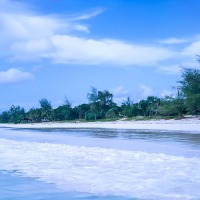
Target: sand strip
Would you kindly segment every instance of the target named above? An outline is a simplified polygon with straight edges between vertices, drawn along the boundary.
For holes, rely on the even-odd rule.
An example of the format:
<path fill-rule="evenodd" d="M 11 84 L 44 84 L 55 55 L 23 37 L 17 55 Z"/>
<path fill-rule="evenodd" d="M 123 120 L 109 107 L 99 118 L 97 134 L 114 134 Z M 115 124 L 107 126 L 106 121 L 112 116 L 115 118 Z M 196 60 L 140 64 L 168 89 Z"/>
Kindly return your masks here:
<path fill-rule="evenodd" d="M 128 129 L 143 130 L 141 129 L 150 130 L 177 131 L 198 132 L 200 133 L 200 119 L 198 118 L 188 118 L 190 119 L 172 120 L 174 119 L 168 120 L 159 120 L 137 121 L 124 121 L 120 120 L 112 122 L 87 122 L 83 123 L 77 122 L 67 123 L 51 122 L 39 123 L 17 124 L 0 124 L 1 127 L 20 128 L 96 128 L 117 129 Z"/>

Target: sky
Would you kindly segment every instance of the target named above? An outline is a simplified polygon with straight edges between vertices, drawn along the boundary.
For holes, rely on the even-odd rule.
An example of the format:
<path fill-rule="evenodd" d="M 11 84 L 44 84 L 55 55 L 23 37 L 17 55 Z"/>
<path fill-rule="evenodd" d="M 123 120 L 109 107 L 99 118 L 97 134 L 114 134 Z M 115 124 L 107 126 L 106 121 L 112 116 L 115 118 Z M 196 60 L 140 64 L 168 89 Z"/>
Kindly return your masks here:
<path fill-rule="evenodd" d="M 149 96 L 162 97 L 167 94 L 171 94 L 181 78 L 181 66 L 188 67 L 200 67 L 196 60 L 200 52 L 200 28 L 199 24 L 200 14 L 200 0 L 96 0 L 0 0 L 0 89 L 1 93 L 0 104 L 0 111 L 8 110 L 13 105 L 19 105 L 27 109 L 34 107 L 39 107 L 39 100 L 43 98 L 47 99 L 56 107 L 63 104 L 66 96 L 74 106 L 88 102 L 87 96 L 92 86 L 102 91 L 109 90 L 114 96 L 114 101 L 120 105 L 129 96 L 134 103 Z"/>

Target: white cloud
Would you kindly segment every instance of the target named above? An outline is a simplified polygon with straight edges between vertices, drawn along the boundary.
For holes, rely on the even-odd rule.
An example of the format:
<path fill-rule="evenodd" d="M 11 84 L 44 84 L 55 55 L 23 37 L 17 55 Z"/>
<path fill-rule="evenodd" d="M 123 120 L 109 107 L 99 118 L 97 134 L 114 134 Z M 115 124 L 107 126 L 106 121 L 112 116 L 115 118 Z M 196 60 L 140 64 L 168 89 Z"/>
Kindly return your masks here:
<path fill-rule="evenodd" d="M 190 56 L 200 55 L 200 40 L 197 40 L 193 42 L 184 48 L 182 52 L 183 55 Z"/>
<path fill-rule="evenodd" d="M 0 8 L 5 8 L 0 10 L 0 28 L 1 30 L 0 35 L 4 41 L 20 40 L 26 41 L 27 40 L 39 39 L 43 37 L 48 37 L 58 33 L 61 34 L 65 34 L 75 30 L 88 32 L 88 27 L 76 21 L 71 20 L 66 18 L 50 15 L 44 15 L 36 13 L 29 9 L 25 5 L 27 4 L 17 3 L 15 1 L 5 0 L 0 0 Z"/>
<path fill-rule="evenodd" d="M 57 16 L 46 16 L 30 11 L 24 6 L 19 12 L 19 8 L 16 4 L 16 11 L 12 1 L 7 0 L 0 3 L 0 7 L 6 4 L 6 10 L 2 11 L 0 15 L 0 25 L 1 33 L 0 31 L 2 51 L 9 45 L 11 49 L 6 49 L 7 55 L 2 55 L 7 58 L 18 59 L 27 61 L 28 60 L 38 60 L 44 58 L 48 58 L 51 62 L 58 63 L 69 64 L 73 63 L 78 64 L 90 64 L 125 65 L 154 65 L 159 61 L 164 60 L 172 56 L 173 52 L 164 48 L 153 46 L 137 45 L 125 43 L 124 42 L 110 39 L 94 40 L 96 39 L 87 39 L 76 36 L 76 37 L 69 33 L 73 31 L 80 31 L 89 32 L 88 27 L 80 23 L 78 20 L 85 20 L 95 16 L 103 12 L 103 10 L 101 9 L 70 19 L 64 19 Z M 11 6 L 9 11 L 9 5 Z"/>
<path fill-rule="evenodd" d="M 176 48 L 174 55 L 170 58 L 170 62 L 164 62 L 157 67 L 157 69 L 165 73 L 166 74 L 176 74 L 180 73 L 180 66 L 189 67 L 198 67 L 197 61 L 196 58 L 197 55 L 200 55 L 200 37 L 199 35 L 195 35 L 197 36 L 189 37 L 186 39 L 180 39 L 176 38 L 166 39 L 166 41 L 163 40 L 163 45 L 165 41 L 167 43 L 165 44 L 172 45 L 169 47 L 174 48 L 172 47 Z M 174 43 L 177 46 L 173 46 Z"/>
<path fill-rule="evenodd" d="M 74 25 L 75 30 L 82 31 L 88 33 L 90 32 L 87 26 L 82 25 L 78 24 L 76 25 Z"/>
<path fill-rule="evenodd" d="M 29 40 L 25 42 L 14 42 L 10 47 L 10 51 L 12 55 L 11 59 L 19 60 L 23 61 L 27 61 L 31 60 L 32 61 L 36 61 L 46 57 L 50 53 L 54 50 L 54 46 L 50 40 L 48 39 L 50 38 L 39 38 L 41 39 L 33 40 Z"/>
<path fill-rule="evenodd" d="M 37 39 L 43 37 L 48 37 L 53 35 L 57 33 L 68 33 L 75 30 L 88 32 L 88 28 L 85 26 L 81 24 L 77 23 L 69 23 L 66 18 L 66 20 L 57 18 L 52 16 L 32 15 L 33 14 L 19 13 L 21 14 L 15 13 L 11 13 L 7 12 L 9 13 L 1 13 L 0 15 L 0 19 L 1 35 L 5 37 L 8 41 L 9 40 L 15 39 L 20 40 Z"/>
<path fill-rule="evenodd" d="M 125 87 L 120 86 L 116 88 L 111 90 L 114 96 L 114 102 L 117 102 L 119 104 L 127 100 L 127 97 L 131 97 L 129 98 L 135 103 L 136 103 L 148 97 L 149 96 L 158 96 L 159 92 L 160 94 L 159 90 L 156 89 L 151 87 L 144 84 L 140 84 L 134 89 L 129 91 L 124 88 Z"/>
<path fill-rule="evenodd" d="M 122 66 L 125 65 L 140 65 L 144 66 L 155 65 L 159 61 L 164 60 L 172 56 L 173 52 L 166 49 L 152 46 L 143 46 L 124 43 L 125 42 L 114 40 L 102 40 L 86 39 L 78 37 L 65 35 L 56 35 L 52 36 L 47 38 L 49 39 L 44 38 L 37 40 L 32 40 L 19 42 L 12 45 L 12 49 L 13 57 L 18 58 L 22 55 L 27 54 L 35 60 L 41 58 L 47 58 L 55 63 L 64 64 L 78 64 L 101 65 L 105 64 Z"/>
<path fill-rule="evenodd" d="M 99 9 L 80 15 L 77 17 L 67 17 L 51 15 L 43 15 L 37 12 L 33 12 L 31 8 L 24 4 L 9 0 L 0 0 L 0 57 L 7 60 L 24 61 L 40 61 L 44 59 L 57 64 L 72 64 L 95 65 L 104 65 L 125 66 L 142 67 L 149 66 L 154 67 L 166 73 L 173 73 L 177 72 L 177 67 L 173 68 L 167 66 L 169 60 L 176 60 L 176 63 L 182 64 L 183 60 L 189 59 L 198 53 L 200 48 L 199 38 L 195 37 L 193 41 L 188 39 L 168 38 L 159 42 L 163 44 L 161 48 L 158 44 L 153 45 L 149 45 L 130 43 L 118 40 L 108 39 L 94 39 L 89 35 L 87 33 L 87 38 L 81 37 L 76 33 L 81 31 L 86 33 L 90 32 L 89 28 L 81 21 L 89 19 L 98 15 L 104 11 L 103 9 Z M 174 44 L 186 46 L 175 50 L 174 48 Z"/>
<path fill-rule="evenodd" d="M 111 89 L 111 93 L 113 94 L 113 98 L 114 102 L 118 104 L 119 105 L 126 100 L 129 95 L 128 89 L 127 91 L 123 86 L 118 86 L 118 87 Z"/>
<path fill-rule="evenodd" d="M 116 97 L 122 97 L 126 96 L 127 98 L 128 94 L 128 90 L 127 90 L 122 86 L 118 86 L 118 87 L 111 89 L 112 94 Z"/>
<path fill-rule="evenodd" d="M 24 81 L 28 81 L 33 79 L 33 75 L 27 72 L 24 72 L 14 68 L 12 68 L 6 71 L 1 71 L 0 74 L 0 84 L 7 84 L 20 82 Z"/>
<path fill-rule="evenodd" d="M 186 39 L 172 38 L 166 38 L 168 39 L 160 40 L 159 39 L 159 43 L 164 44 L 170 44 L 168 45 L 177 44 L 185 43 L 188 41 Z"/>
<path fill-rule="evenodd" d="M 145 98 L 149 96 L 155 95 L 155 91 L 149 86 L 147 86 L 143 84 L 142 83 L 139 87 L 140 91 L 140 96 L 143 98 Z"/>

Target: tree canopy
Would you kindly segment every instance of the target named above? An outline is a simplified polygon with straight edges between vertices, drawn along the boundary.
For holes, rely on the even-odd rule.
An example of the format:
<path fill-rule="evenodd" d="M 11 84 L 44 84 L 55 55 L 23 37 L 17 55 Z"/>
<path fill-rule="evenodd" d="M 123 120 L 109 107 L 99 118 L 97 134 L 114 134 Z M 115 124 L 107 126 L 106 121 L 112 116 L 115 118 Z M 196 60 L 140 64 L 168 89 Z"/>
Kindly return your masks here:
<path fill-rule="evenodd" d="M 180 81 L 181 85 L 181 90 L 185 96 L 185 101 L 188 111 L 192 114 L 199 114 L 200 112 L 200 69 L 194 68 L 183 68 L 182 71 L 182 80 Z"/>

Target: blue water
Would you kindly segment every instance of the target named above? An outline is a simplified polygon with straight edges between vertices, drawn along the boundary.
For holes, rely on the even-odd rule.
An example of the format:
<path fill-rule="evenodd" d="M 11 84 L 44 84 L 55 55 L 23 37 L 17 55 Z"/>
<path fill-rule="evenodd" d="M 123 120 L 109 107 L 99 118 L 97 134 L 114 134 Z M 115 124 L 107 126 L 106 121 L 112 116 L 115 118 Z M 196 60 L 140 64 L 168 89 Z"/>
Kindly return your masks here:
<path fill-rule="evenodd" d="M 176 132 L 161 132 L 157 131 L 93 129 L 16 129 L 0 128 L 0 200 L 27 199 L 47 200 L 54 199 L 79 199 L 84 200 L 88 199 L 101 200 L 124 200 L 132 199 L 136 200 L 151 199 L 176 199 L 200 199 L 200 134 L 196 133 Z"/>
<path fill-rule="evenodd" d="M 62 190 L 60 190 L 53 185 L 51 184 L 46 184 L 31 178 L 20 177 L 19 175 L 16 175 L 16 172 L 2 171 L 0 171 L 0 199 L 3 200 L 56 200 L 75 200 L 73 199 L 82 200 L 88 200 L 86 199 L 93 200 L 91 199 L 98 200 L 108 200 L 106 199 L 115 200 L 129 200 L 130 198 L 111 196 L 102 197 L 102 196 L 98 197 L 91 194 L 72 192 L 65 192 Z"/>

